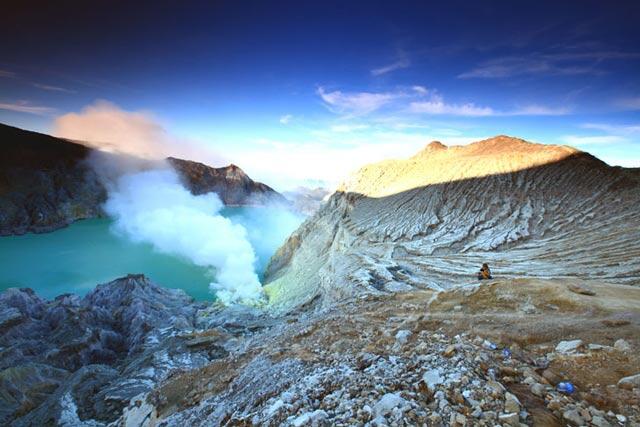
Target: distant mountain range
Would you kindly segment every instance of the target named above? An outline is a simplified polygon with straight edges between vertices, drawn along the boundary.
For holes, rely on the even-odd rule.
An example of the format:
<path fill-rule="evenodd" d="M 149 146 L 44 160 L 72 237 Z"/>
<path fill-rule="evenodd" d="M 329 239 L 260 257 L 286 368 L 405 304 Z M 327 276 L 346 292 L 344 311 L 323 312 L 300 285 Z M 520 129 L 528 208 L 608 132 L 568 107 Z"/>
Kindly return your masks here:
<path fill-rule="evenodd" d="M 97 175 L 85 160 L 92 149 L 80 143 L 0 124 L 0 231 L 0 235 L 22 234 L 28 232 L 47 232 L 63 227 L 76 220 L 102 216 L 101 204 L 106 200 L 107 194 Z M 236 165 L 216 168 L 192 161 L 169 157 L 168 161 L 184 179 L 186 185 L 193 194 L 216 192 L 225 204 L 234 206 L 261 205 L 272 202 L 288 203 L 283 196 L 265 184 L 254 181 Z"/>
<path fill-rule="evenodd" d="M 311 215 L 315 213 L 328 198 L 332 191 L 322 187 L 311 188 L 303 186 L 300 186 L 292 190 L 284 192 L 283 195 L 292 203 L 295 210 L 306 215 Z"/>

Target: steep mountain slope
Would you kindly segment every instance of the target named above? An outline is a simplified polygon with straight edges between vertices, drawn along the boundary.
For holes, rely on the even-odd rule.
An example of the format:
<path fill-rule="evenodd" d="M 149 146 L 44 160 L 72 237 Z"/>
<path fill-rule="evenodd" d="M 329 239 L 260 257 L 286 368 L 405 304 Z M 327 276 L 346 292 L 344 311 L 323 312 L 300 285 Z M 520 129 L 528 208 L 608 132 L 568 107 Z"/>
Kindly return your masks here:
<path fill-rule="evenodd" d="M 86 160 L 92 150 L 78 143 L 0 124 L 0 219 L 0 235 L 22 234 L 28 232 L 47 232 L 63 227 L 76 220 L 95 217 L 102 215 L 101 205 L 106 200 L 106 190 Z M 192 161 L 170 158 L 169 162 L 182 176 L 193 194 L 217 192 L 226 205 L 259 205 L 273 201 L 285 203 L 283 196 L 264 184 L 251 180 L 239 167 L 232 165 L 222 168 L 214 168 Z"/>
<path fill-rule="evenodd" d="M 305 222 L 274 255 L 266 272 L 267 288 L 274 310 L 286 310 L 318 297 L 325 304 L 365 289 L 374 292 L 424 287 L 440 288 L 472 281 L 481 262 L 489 262 L 498 277 L 574 277 L 640 285 L 640 210 L 640 176 L 637 171 L 609 166 L 590 155 L 569 147 L 532 144 L 520 139 L 499 136 L 466 146 L 447 147 L 436 141 L 410 159 L 386 161 L 364 167 L 342 185 L 316 215 Z"/>
<path fill-rule="evenodd" d="M 89 154 L 91 150 L 84 146 L 61 139 L 0 124 L 0 227 L 0 235 L 21 234 L 28 231 L 43 232 L 62 227 L 77 219 L 96 217 L 101 213 L 100 205 L 106 197 L 106 192 L 89 166 L 83 161 Z"/>

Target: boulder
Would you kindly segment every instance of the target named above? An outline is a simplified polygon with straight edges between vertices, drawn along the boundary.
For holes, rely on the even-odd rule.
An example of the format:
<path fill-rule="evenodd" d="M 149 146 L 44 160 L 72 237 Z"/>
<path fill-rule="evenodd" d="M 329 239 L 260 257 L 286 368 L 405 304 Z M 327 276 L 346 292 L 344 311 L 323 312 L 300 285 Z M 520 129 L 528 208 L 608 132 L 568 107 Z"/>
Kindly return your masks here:
<path fill-rule="evenodd" d="M 383 416 L 391 412 L 394 408 L 402 406 L 405 402 L 405 399 L 402 398 L 399 393 L 387 393 L 374 405 L 373 410 L 374 417 L 378 417 Z"/>
<path fill-rule="evenodd" d="M 583 295 L 591 296 L 595 296 L 597 294 L 592 289 L 585 285 L 583 284 L 571 283 L 569 284 L 568 285 L 568 289 L 572 292 Z"/>
<path fill-rule="evenodd" d="M 576 426 L 581 426 L 585 424 L 584 420 L 577 409 L 571 409 L 564 412 L 563 413 L 563 419 L 566 420 L 569 425 Z"/>
<path fill-rule="evenodd" d="M 438 369 L 431 369 L 423 374 L 423 381 L 427 384 L 428 388 L 432 391 L 434 390 L 436 385 L 443 384 L 444 380 L 441 375 L 441 371 Z"/>
<path fill-rule="evenodd" d="M 620 388 L 626 389 L 630 390 L 634 388 L 640 388 L 640 373 L 635 375 L 625 377 L 620 379 L 617 384 Z"/>
<path fill-rule="evenodd" d="M 517 397 L 511 393 L 507 392 L 506 394 L 505 392 L 505 412 L 510 413 L 516 413 L 516 414 L 520 412 L 521 404 Z"/>
<path fill-rule="evenodd" d="M 622 339 L 618 339 L 614 344 L 614 348 L 618 350 L 623 352 L 627 352 L 631 350 L 631 346 L 626 340 Z"/>
<path fill-rule="evenodd" d="M 324 410 L 317 410 L 312 412 L 308 412 L 301 415 L 294 419 L 292 423 L 294 427 L 299 427 L 308 425 L 313 426 L 317 426 L 329 416 Z"/>
<path fill-rule="evenodd" d="M 564 354 L 573 353 L 577 351 L 583 347 L 583 341 L 579 339 L 575 340 L 567 341 L 562 341 L 556 346 L 555 351 Z"/>

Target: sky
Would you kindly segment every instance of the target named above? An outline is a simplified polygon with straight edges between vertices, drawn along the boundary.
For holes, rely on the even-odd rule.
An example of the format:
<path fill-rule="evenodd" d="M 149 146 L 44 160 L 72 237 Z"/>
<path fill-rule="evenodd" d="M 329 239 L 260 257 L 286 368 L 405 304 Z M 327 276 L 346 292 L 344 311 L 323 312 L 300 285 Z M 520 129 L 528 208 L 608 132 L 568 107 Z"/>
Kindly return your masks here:
<path fill-rule="evenodd" d="M 121 140 L 162 140 L 162 155 L 173 154 L 220 166 L 233 161 L 255 178 L 281 189 L 320 185 L 333 186 L 352 171 L 368 162 L 412 155 L 434 139 L 449 145 L 465 144 L 502 133 L 536 142 L 571 145 L 593 154 L 612 165 L 640 167 L 640 2 L 634 1 L 502 1 L 392 2 L 360 1 L 285 2 L 281 1 L 135 2 L 101 1 L 19 2 L 3 7 L 0 25 L 0 123 L 76 139 Z"/>

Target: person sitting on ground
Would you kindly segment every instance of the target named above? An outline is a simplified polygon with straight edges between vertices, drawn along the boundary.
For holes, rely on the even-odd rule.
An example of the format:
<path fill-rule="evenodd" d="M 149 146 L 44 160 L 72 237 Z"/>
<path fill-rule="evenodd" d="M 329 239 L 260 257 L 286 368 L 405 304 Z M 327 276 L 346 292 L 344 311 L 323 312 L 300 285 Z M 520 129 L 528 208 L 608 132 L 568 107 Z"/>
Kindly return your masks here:
<path fill-rule="evenodd" d="M 484 263 L 478 273 L 478 280 L 492 279 L 491 272 L 487 263 Z"/>

